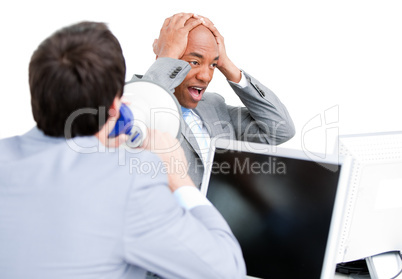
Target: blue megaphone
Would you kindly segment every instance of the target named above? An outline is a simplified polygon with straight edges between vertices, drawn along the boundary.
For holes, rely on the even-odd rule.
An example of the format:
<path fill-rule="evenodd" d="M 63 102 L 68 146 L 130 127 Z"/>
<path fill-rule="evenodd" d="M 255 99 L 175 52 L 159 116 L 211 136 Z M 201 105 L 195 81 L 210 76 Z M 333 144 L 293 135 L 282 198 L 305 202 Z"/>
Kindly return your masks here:
<path fill-rule="evenodd" d="M 120 110 L 120 115 L 114 128 L 109 135 L 109 137 L 115 137 L 124 133 L 128 135 L 127 146 L 134 148 L 141 146 L 148 133 L 148 129 L 152 129 L 170 133 L 173 137 L 178 138 L 181 131 L 181 118 L 182 120 L 181 108 L 175 96 L 167 90 L 153 82 L 139 80 L 128 83 L 124 86 L 123 97 L 126 104 L 122 103 Z"/>

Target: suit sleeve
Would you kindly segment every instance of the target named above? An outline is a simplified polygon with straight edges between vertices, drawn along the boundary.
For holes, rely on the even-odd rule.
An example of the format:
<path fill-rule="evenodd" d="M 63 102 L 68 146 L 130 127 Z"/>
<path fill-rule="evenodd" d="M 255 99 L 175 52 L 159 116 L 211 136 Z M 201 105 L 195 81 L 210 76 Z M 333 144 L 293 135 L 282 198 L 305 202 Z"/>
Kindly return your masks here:
<path fill-rule="evenodd" d="M 136 75 L 133 76 L 130 82 L 140 79 L 154 82 L 158 84 L 166 89 L 173 94 L 176 87 L 180 85 L 188 73 L 190 71 L 191 67 L 188 62 L 181 60 L 165 57 L 163 58 L 159 58 L 155 61 L 144 75 L 140 77 Z"/>
<path fill-rule="evenodd" d="M 164 278 L 245 278 L 245 265 L 240 247 L 227 224 L 219 213 L 213 206 L 207 205 L 197 206 L 189 210 L 180 207 L 166 184 L 167 178 L 159 173 L 153 177 L 149 175 L 135 175 L 135 179 L 133 189 L 127 201 L 126 224 L 124 235 L 125 258 L 128 262 L 150 271 Z M 158 159 L 151 164 L 158 164 Z"/>
<path fill-rule="evenodd" d="M 228 111 L 232 120 L 238 140 L 252 141 L 256 142 L 267 143 L 273 145 L 280 144 L 292 138 L 295 134 L 295 130 L 293 122 L 286 108 L 279 99 L 272 91 L 257 80 L 243 71 L 248 82 L 247 86 L 243 88 L 232 82 L 228 82 L 245 106 L 246 107 L 238 107 L 228 106 Z"/>

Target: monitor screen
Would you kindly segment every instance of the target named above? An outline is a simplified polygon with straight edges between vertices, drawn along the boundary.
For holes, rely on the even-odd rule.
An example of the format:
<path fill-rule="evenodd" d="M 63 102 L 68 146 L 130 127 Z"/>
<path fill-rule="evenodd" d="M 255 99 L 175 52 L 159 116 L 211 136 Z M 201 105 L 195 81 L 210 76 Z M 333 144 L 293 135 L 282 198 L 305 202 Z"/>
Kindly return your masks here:
<path fill-rule="evenodd" d="M 260 278 L 322 278 L 324 262 L 326 256 L 338 186 L 342 167 L 337 163 L 315 162 L 301 156 L 283 156 L 277 148 L 275 152 L 251 152 L 216 146 L 210 155 L 210 165 L 204 178 L 202 190 L 206 193 L 207 197 L 220 212 L 229 224 L 241 247 L 249 276 Z M 336 249 L 332 249 L 331 261 L 327 263 L 327 273 L 333 276 L 335 272 L 335 259 Z M 333 236 L 333 247 L 336 247 L 337 231 Z"/>

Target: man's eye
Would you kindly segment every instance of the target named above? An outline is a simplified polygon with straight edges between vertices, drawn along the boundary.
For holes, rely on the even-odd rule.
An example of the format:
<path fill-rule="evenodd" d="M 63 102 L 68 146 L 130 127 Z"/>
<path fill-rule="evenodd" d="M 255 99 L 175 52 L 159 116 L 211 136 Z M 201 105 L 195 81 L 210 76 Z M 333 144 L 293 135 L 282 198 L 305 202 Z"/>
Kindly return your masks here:
<path fill-rule="evenodd" d="M 211 67 L 216 68 L 217 67 L 217 63 L 213 63 L 212 65 L 211 63 Z"/>
<path fill-rule="evenodd" d="M 196 61 L 190 61 L 189 63 L 193 65 L 198 65 L 200 64 Z"/>

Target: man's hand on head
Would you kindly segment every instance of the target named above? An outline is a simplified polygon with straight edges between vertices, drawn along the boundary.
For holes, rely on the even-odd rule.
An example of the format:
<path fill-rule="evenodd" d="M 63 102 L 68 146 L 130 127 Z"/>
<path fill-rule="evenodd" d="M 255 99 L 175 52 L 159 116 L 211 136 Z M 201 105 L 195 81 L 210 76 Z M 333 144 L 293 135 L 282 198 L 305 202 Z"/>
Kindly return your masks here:
<path fill-rule="evenodd" d="M 191 13 L 180 13 L 166 19 L 165 20 L 161 29 L 160 32 L 159 38 L 154 40 L 153 46 L 153 50 L 157 57 L 168 57 L 178 59 L 182 57 L 186 49 L 188 40 L 188 33 L 194 28 L 204 22 L 204 19 L 195 15 Z M 187 20 L 193 17 L 197 19 L 186 25 Z"/>
<path fill-rule="evenodd" d="M 240 69 L 237 68 L 232 61 L 228 58 L 224 41 L 224 37 L 220 33 L 213 23 L 207 18 L 203 16 L 203 25 L 208 28 L 212 32 L 215 37 L 216 41 L 218 45 L 219 55 L 219 59 L 217 64 L 217 68 L 221 71 L 228 80 L 238 83 L 241 78 L 241 74 Z"/>

